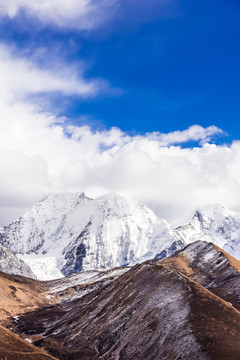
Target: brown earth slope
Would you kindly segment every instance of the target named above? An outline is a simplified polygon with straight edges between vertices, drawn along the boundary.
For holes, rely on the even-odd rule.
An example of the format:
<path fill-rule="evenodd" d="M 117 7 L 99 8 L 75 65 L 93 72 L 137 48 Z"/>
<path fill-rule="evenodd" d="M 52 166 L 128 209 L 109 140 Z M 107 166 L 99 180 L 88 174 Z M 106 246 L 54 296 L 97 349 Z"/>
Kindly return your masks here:
<path fill-rule="evenodd" d="M 18 337 L 17 335 L 6 329 L 0 326 L 0 359 L 3 360 L 57 360 L 57 359 L 47 354 L 46 353 Z"/>
<path fill-rule="evenodd" d="M 10 322 L 9 317 L 14 316 L 52 304 L 55 300 L 50 300 L 46 293 L 46 288 L 43 283 L 16 275 L 8 275 L 0 272 L 0 323 L 2 326 L 0 326 L 0 360 L 45 360 L 56 359 L 32 345 L 27 341 L 21 338 L 10 330 L 3 327 L 9 325 Z M 13 324 L 16 320 L 12 320 Z"/>
<path fill-rule="evenodd" d="M 51 283 L 46 283 L 20 277 L 0 274 L 0 313 L 3 320 L 23 337 L 27 338 L 40 348 L 39 350 L 12 332 L 0 326 L 0 359 L 5 357 L 9 360 L 42 360 L 51 358 L 42 349 L 61 360 L 192 360 L 240 360 L 240 314 L 239 310 L 240 282 L 240 263 L 212 244 L 199 241 L 190 245 L 173 256 L 159 263 L 156 259 L 136 266 L 126 272 L 120 271 L 87 276 L 74 275 Z M 21 313 L 20 317 L 10 320 L 6 319 L 8 315 L 15 316 Z M 50 301 L 48 291 L 54 295 Z"/>
<path fill-rule="evenodd" d="M 6 323 L 6 319 L 10 316 L 15 316 L 25 312 L 33 310 L 43 306 L 48 306 L 52 303 L 54 303 L 54 298 L 50 299 L 47 295 L 46 291 L 47 289 L 44 283 L 39 282 L 35 280 L 16 275 L 8 275 L 0 272 L 0 324 L 3 325 Z"/>
<path fill-rule="evenodd" d="M 87 359 L 150 360 L 202 360 L 207 359 L 230 360 L 240 360 L 240 313 L 232 306 L 186 276 L 181 274 L 175 270 L 169 269 L 167 265 L 146 263 L 136 266 L 107 285 L 103 285 L 79 299 L 24 315 L 18 322 L 18 330 L 37 340 L 36 345 L 44 346 L 51 354 L 62 360 Z"/>

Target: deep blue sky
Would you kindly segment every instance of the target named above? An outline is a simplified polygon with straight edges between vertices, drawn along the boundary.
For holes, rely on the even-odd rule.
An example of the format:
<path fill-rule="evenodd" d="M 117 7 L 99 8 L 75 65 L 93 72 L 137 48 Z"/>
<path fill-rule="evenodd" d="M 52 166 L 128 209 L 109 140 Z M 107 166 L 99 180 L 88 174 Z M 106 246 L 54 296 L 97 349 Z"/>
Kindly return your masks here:
<path fill-rule="evenodd" d="M 204 127 L 215 124 L 230 135 L 225 141 L 240 138 L 239 120 L 240 116 L 239 96 L 240 76 L 240 2 L 236 0 L 200 1 L 185 0 L 180 2 L 177 13 L 169 18 L 158 18 L 143 24 L 137 24 L 123 19 L 114 24 L 91 31 L 82 31 L 74 29 L 62 29 L 52 26 L 43 26 L 24 14 L 12 20 L 6 18 L 0 22 L 1 41 L 16 46 L 22 51 L 31 48 L 35 50 L 42 47 L 48 48 L 50 58 L 52 50 L 57 48 L 64 61 L 71 63 L 82 61 L 88 65 L 84 76 L 106 79 L 114 88 L 119 88 L 120 92 L 89 99 L 70 98 L 66 99 L 55 97 L 55 104 L 59 109 L 60 113 L 72 119 L 76 123 L 88 123 L 94 128 L 109 128 L 115 125 L 125 131 L 140 133 L 155 131 L 166 132 L 185 129 L 193 124 L 198 124 Z"/>

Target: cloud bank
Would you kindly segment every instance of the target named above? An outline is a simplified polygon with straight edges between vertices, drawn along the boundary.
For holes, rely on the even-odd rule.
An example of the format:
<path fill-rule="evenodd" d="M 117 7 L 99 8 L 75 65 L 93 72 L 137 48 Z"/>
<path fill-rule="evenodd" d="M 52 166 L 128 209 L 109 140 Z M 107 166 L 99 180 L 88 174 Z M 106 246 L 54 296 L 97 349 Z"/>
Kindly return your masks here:
<path fill-rule="evenodd" d="M 161 216 L 173 220 L 179 217 L 184 213 L 189 213 L 198 205 L 219 202 L 231 208 L 239 207 L 238 196 L 240 196 L 240 142 L 234 143 L 231 147 L 214 145 L 207 143 L 200 147 L 188 148 L 172 145 L 174 141 L 179 143 L 191 140 L 200 141 L 209 140 L 209 133 L 216 136 L 220 131 L 217 127 L 204 128 L 197 126 L 191 127 L 187 130 L 166 134 L 148 134 L 141 136 L 130 136 L 116 128 L 99 132 L 94 132 L 88 127 L 66 126 L 51 115 L 37 112 L 32 108 L 15 105 L 8 109 L 4 116 L 8 121 L 1 122 L 0 129 L 0 162 L 1 166 L 0 193 L 2 221 L 7 221 L 25 207 L 40 199 L 45 194 L 52 191 L 80 191 L 85 190 L 88 195 L 95 196 L 111 191 L 118 192 L 148 204 L 152 208 Z M 10 207 L 17 209 L 3 218 L 4 211 Z"/>

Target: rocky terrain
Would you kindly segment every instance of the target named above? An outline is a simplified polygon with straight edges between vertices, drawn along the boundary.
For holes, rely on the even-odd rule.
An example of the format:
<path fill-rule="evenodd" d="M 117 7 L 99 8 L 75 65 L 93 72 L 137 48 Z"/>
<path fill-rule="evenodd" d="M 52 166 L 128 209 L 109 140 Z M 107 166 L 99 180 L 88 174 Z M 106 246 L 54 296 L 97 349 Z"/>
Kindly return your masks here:
<path fill-rule="evenodd" d="M 211 243 L 199 241 L 189 245 L 183 250 L 177 252 L 171 257 L 161 262 L 169 268 L 175 270 L 200 284 L 232 305 L 237 309 L 240 310 L 240 261 L 228 254 L 223 250 Z"/>
<path fill-rule="evenodd" d="M 34 291 L 35 304 L 27 304 L 31 297 L 25 299 L 25 306 L 14 309 L 14 300 L 8 314 L 15 316 L 6 318 L 4 324 L 13 336 L 20 336 L 19 340 L 40 352 L 45 351 L 59 360 L 90 359 L 122 360 L 127 359 L 178 360 L 200 359 L 239 360 L 240 346 L 239 339 L 240 331 L 239 292 L 240 262 L 211 243 L 197 241 L 164 260 L 152 259 L 129 268 L 119 268 L 103 272 L 99 271 L 91 271 L 84 273 L 74 274 L 59 280 L 44 282 L 1 274 L 1 291 L 8 289 L 16 288 L 15 295 L 19 295 L 20 287 Z M 7 359 L 21 359 L 13 352 Z M 32 359 L 28 353 L 24 359 Z M 0 307 L 5 307 L 1 302 Z M 18 316 L 14 315 L 19 311 Z"/>

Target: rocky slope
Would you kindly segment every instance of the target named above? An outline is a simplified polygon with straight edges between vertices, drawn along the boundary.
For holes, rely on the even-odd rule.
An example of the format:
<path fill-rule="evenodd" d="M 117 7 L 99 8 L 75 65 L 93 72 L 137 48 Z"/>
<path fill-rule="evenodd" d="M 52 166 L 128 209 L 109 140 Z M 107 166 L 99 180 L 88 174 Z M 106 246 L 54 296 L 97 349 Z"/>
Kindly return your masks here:
<path fill-rule="evenodd" d="M 177 252 L 171 257 L 162 261 L 162 264 L 166 265 L 169 268 L 179 272 L 200 284 L 235 307 L 236 309 L 240 310 L 240 261 L 237 260 L 220 248 L 213 244 L 205 241 L 198 241 L 189 245 L 184 249 Z"/>
<path fill-rule="evenodd" d="M 29 266 L 21 260 L 16 257 L 11 251 L 0 244 L 0 271 L 3 272 L 10 274 L 22 275 L 22 276 L 34 278 L 35 276 Z"/>
<path fill-rule="evenodd" d="M 213 244 L 201 241 L 197 241 L 164 260 L 153 259 L 129 268 L 119 268 L 102 272 L 98 271 L 89 271 L 85 273 L 74 274 L 58 280 L 43 282 L 18 276 L 13 276 L 0 273 L 0 310 L 2 321 L 0 328 L 0 354 L 8 359 L 15 360 L 23 359 L 32 360 L 41 360 L 55 358 L 61 360 L 92 360 L 96 359 L 115 360 L 144 359 L 159 360 L 207 360 L 238 360 L 240 351 L 239 337 L 240 333 L 239 291 L 240 287 L 240 262 Z"/>
<path fill-rule="evenodd" d="M 198 242 L 188 246 L 173 257 L 160 262 L 156 259 L 147 261 L 113 277 L 92 279 L 97 275 L 88 275 L 92 282 L 88 284 L 85 279 L 84 283 L 75 284 L 74 300 L 70 300 L 71 286 L 67 290 L 65 278 L 46 285 L 58 292 L 65 291 L 64 302 L 20 316 L 16 324 L 18 330 L 33 341 L 35 345 L 45 348 L 51 354 L 61 360 L 127 359 L 176 360 L 202 360 L 207 359 L 230 360 L 238 360 L 240 351 L 239 337 L 240 333 L 240 315 L 236 289 L 240 290 L 238 281 L 240 262 L 230 257 L 212 244 Z M 229 304 L 228 297 L 230 292 L 233 302 Z M 225 288 L 227 281 L 232 285 Z"/>

